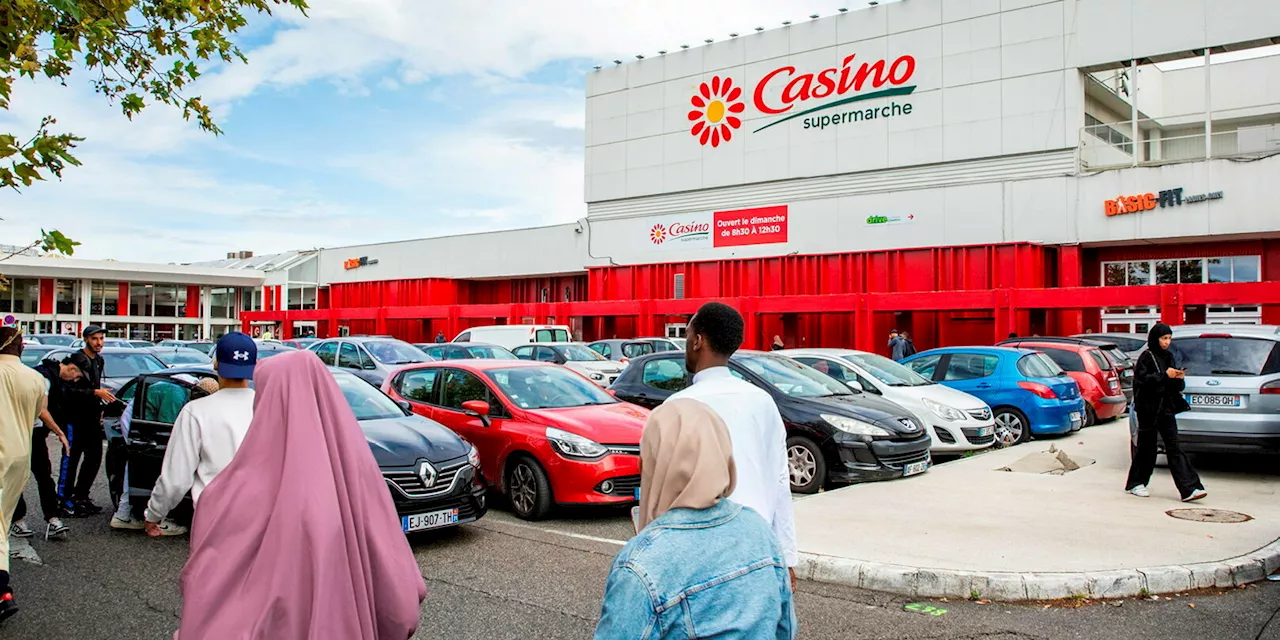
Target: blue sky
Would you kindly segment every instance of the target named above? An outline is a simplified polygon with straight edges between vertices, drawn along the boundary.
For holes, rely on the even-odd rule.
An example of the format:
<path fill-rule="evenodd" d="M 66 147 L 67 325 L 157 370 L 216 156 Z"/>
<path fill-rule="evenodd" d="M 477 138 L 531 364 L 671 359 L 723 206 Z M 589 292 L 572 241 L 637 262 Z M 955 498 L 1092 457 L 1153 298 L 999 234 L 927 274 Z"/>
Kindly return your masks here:
<path fill-rule="evenodd" d="M 567 222 L 583 217 L 583 80 L 593 64 L 750 30 L 753 26 L 780 27 L 781 20 L 805 20 L 812 12 L 828 16 L 849 3 L 832 0 L 706 0 L 696 4 L 673 0 L 565 0 L 472 2 L 436 0 L 313 0 L 308 19 L 289 12 L 256 21 L 240 38 L 250 64 L 210 67 L 195 88 L 212 106 L 225 134 L 219 138 L 201 132 L 168 107 L 151 107 L 131 122 L 91 91 L 88 74 L 74 75 L 67 87 L 23 81 L 16 84 L 10 112 L 0 112 L 0 131 L 30 132 L 43 114 L 56 115 L 59 129 L 88 137 L 78 152 L 86 166 L 68 170 L 64 179 L 0 195 L 1 244 L 24 244 L 42 228 L 57 228 L 83 243 L 76 257 L 183 263 L 218 258 L 235 249 L 262 253 Z"/>

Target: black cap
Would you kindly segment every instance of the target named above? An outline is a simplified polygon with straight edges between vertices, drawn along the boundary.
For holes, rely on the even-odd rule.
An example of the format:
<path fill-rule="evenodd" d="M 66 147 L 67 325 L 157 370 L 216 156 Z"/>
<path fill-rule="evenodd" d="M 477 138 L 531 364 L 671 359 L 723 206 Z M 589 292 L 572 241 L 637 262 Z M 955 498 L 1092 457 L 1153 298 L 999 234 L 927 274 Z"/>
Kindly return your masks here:
<path fill-rule="evenodd" d="M 105 329 L 97 325 L 91 324 L 86 326 L 82 333 L 82 338 L 86 339 L 93 335 L 105 333 Z"/>
<path fill-rule="evenodd" d="M 75 366 L 81 370 L 82 374 L 86 374 L 92 370 L 92 364 L 88 357 L 81 351 L 76 351 L 62 360 L 62 364 L 70 364 Z"/>

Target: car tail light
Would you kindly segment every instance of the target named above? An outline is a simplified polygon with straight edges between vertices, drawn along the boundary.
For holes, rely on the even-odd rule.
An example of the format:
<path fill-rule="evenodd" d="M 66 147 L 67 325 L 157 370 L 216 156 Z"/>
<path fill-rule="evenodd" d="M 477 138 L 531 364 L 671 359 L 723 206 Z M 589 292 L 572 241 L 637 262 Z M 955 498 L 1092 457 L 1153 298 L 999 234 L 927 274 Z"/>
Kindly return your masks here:
<path fill-rule="evenodd" d="M 623 366 L 628 365 L 630 361 L 629 358 L 624 357 L 619 360 L 619 361 Z"/>
<path fill-rule="evenodd" d="M 1221 333 L 1203 333 L 1205 334 L 1200 334 L 1199 338 L 1229 338 L 1233 337 L 1229 334 Z"/>
<path fill-rule="evenodd" d="M 1039 397 L 1047 399 L 1056 399 L 1058 396 L 1051 388 L 1046 385 L 1038 383 L 1026 381 L 1020 381 L 1016 384 L 1021 388 L 1029 391 Z"/>
<path fill-rule="evenodd" d="M 1259 393 L 1266 395 L 1280 395 L 1280 380 L 1276 380 L 1262 385 Z"/>

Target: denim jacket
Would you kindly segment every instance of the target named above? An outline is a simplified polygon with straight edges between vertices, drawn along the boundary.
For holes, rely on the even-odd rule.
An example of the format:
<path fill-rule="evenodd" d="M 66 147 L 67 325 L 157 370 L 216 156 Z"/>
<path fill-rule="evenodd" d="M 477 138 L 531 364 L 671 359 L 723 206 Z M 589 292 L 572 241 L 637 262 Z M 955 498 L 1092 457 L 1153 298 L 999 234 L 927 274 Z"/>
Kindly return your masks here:
<path fill-rule="evenodd" d="M 756 512 L 726 499 L 706 510 L 675 509 L 665 513 L 627 543 L 615 559 L 607 584 L 601 618 L 596 631 L 595 640 L 637 640 L 715 638 L 727 640 L 772 638 L 792 640 L 796 627 L 788 573 L 779 545 L 766 522 Z"/>

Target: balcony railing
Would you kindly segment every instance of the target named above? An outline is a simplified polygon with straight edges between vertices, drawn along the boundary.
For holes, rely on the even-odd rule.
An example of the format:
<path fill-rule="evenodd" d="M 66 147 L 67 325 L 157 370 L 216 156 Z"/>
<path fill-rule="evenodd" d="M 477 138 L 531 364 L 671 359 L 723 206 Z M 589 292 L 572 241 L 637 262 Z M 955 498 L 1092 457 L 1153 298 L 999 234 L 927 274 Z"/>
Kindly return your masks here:
<path fill-rule="evenodd" d="M 1094 124 L 1081 128 L 1079 135 L 1079 157 L 1081 171 L 1093 171 L 1133 166 L 1145 166 L 1201 160 L 1209 158 L 1237 158 L 1260 157 L 1280 153 L 1280 104 L 1261 106 L 1229 113 L 1215 113 L 1207 146 L 1203 114 L 1170 117 L 1138 119 L 1136 137 L 1130 121 Z"/>

